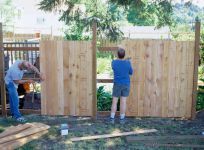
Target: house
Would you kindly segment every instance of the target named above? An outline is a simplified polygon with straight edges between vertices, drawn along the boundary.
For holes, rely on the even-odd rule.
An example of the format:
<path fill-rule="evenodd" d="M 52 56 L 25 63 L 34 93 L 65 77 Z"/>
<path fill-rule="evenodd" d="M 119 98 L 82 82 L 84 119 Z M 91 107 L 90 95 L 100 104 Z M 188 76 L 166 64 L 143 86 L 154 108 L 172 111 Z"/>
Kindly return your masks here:
<path fill-rule="evenodd" d="M 153 26 L 125 26 L 120 28 L 123 33 L 124 33 L 124 37 L 126 38 L 137 39 L 171 39 L 171 36 L 169 27 L 164 27 L 157 29 Z"/>

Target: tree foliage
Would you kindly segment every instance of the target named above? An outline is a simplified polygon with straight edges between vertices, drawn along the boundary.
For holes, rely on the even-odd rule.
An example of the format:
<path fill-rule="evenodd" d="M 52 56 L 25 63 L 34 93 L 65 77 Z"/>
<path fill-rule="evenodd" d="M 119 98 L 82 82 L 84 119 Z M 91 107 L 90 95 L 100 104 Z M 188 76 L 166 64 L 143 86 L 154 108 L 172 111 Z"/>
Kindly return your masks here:
<path fill-rule="evenodd" d="M 189 24 L 190 22 L 194 22 L 196 17 L 197 17 L 202 20 L 204 19 L 204 8 L 200 8 L 200 7 L 189 2 L 190 3 L 177 3 L 173 6 L 173 10 L 174 14 L 173 17 L 177 23 L 178 24 Z"/>
<path fill-rule="evenodd" d="M 13 5 L 12 0 L 4 0 L 0 2 L 0 22 L 2 22 L 4 24 L 12 24 L 14 20 L 14 18 L 16 15 L 16 13 Z"/>
<path fill-rule="evenodd" d="M 90 37 L 91 25 L 93 20 L 97 21 L 98 28 L 97 31 L 99 36 L 108 38 L 111 40 L 116 40 L 123 35 L 119 28 L 121 22 L 126 20 L 134 25 L 155 25 L 159 27 L 166 25 L 172 25 L 173 20 L 172 19 L 172 6 L 170 1 L 164 0 L 157 1 L 147 0 L 87 0 L 42 0 L 39 5 L 41 10 L 48 11 L 56 11 L 61 14 L 60 21 L 64 21 L 67 26 L 67 39 L 86 39 Z"/>
<path fill-rule="evenodd" d="M 171 2 L 172 1 L 164 0 L 111 0 L 111 2 L 116 3 L 114 4 L 120 5 L 126 8 L 127 12 L 127 20 L 134 25 L 144 25 L 142 26 L 148 25 L 146 26 L 153 25 L 158 27 L 158 28 L 166 25 L 171 26 L 173 25 L 173 8 Z"/>
<path fill-rule="evenodd" d="M 51 0 L 43 0 L 40 4 L 40 9 L 47 11 L 57 11 L 61 14 L 60 21 L 64 21 L 67 26 L 67 38 L 73 39 L 77 38 L 82 39 L 86 34 L 86 38 L 90 37 L 91 25 L 93 21 L 96 21 L 98 26 L 98 35 L 108 37 L 112 40 L 116 40 L 118 37 L 122 35 L 122 33 L 119 29 L 119 24 L 118 26 L 117 22 L 119 19 L 117 13 L 119 13 L 119 9 L 118 8 L 107 5 L 107 3 L 101 1 L 91 0 L 67 0 L 63 1 Z"/>

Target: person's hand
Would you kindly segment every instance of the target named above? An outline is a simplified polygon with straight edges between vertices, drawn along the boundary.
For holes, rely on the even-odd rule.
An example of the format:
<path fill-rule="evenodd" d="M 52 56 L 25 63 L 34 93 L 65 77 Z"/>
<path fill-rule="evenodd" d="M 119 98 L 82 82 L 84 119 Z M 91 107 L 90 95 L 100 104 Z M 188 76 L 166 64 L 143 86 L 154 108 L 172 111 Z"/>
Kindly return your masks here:
<path fill-rule="evenodd" d="M 131 60 L 131 57 L 127 57 L 126 60 Z"/>
<path fill-rule="evenodd" d="M 45 80 L 45 76 L 41 73 L 40 74 L 40 80 L 43 81 Z"/>

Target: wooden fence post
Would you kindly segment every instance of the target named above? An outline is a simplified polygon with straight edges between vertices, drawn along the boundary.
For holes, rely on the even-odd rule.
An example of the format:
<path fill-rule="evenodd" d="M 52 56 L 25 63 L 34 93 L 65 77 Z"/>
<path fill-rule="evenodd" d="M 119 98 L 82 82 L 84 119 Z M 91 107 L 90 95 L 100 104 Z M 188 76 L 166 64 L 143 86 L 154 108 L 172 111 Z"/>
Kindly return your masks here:
<path fill-rule="evenodd" d="M 197 93 L 198 77 L 198 72 L 199 60 L 200 56 L 199 58 L 200 42 L 200 27 L 201 23 L 198 18 L 197 20 L 196 18 L 195 29 L 195 44 L 194 59 L 194 66 L 193 81 L 193 87 L 192 102 L 191 118 L 192 119 L 194 119 L 196 115 L 196 107 Z"/>
<path fill-rule="evenodd" d="M 4 76 L 5 76 L 4 69 L 5 68 L 4 65 L 4 57 L 3 42 L 3 34 L 2 23 L 0 23 L 0 81 L 1 85 L 0 83 L 1 91 L 1 101 L 2 109 L 1 107 L 2 113 L 2 114 L 5 118 L 7 116 L 6 105 L 6 93 L 5 89 Z"/>
<path fill-rule="evenodd" d="M 97 95 L 96 91 L 97 93 L 96 88 L 97 90 L 96 83 L 96 65 L 97 67 L 96 62 L 97 64 L 96 59 L 96 49 L 97 33 L 97 25 L 96 21 L 93 21 L 92 29 L 93 33 L 92 42 L 92 79 L 93 77 L 92 84 L 92 92 L 93 94 L 92 97 L 93 95 L 92 100 L 93 100 L 92 105 L 93 105 L 92 108 L 92 118 L 95 119 L 96 119 L 97 115 Z"/>

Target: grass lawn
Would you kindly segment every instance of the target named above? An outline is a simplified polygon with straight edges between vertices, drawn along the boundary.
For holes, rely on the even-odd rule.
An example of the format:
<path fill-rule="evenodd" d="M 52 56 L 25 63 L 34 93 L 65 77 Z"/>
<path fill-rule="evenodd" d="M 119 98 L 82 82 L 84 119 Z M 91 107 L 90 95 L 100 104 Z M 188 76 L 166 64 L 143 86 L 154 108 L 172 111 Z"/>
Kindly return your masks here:
<path fill-rule="evenodd" d="M 112 150 L 126 150 L 132 149 L 151 150 L 155 150 L 159 149 L 163 150 L 170 149 L 174 150 L 177 149 L 184 149 L 189 150 L 193 148 L 180 148 L 150 147 L 143 145 L 145 144 L 140 142 L 131 144 L 127 143 L 125 137 L 111 138 L 94 140 L 75 142 L 71 142 L 68 140 L 72 137 L 76 137 L 92 135 L 108 134 L 116 131 L 125 132 L 132 131 L 136 129 L 157 129 L 159 132 L 138 135 L 136 136 L 157 135 L 201 135 L 201 132 L 204 131 L 204 112 L 200 112 L 195 120 L 189 120 L 165 118 L 128 118 L 126 124 L 122 125 L 117 122 L 117 120 L 115 124 L 111 124 L 106 121 L 104 117 L 100 117 L 95 122 L 88 117 L 74 117 L 60 116 L 54 117 L 50 116 L 30 115 L 24 116 L 31 122 L 39 122 L 44 123 L 51 126 L 49 133 L 37 140 L 32 141 L 23 146 L 18 150 L 33 150 L 31 149 L 43 150 L 54 149 L 52 150 L 74 149 L 79 150 L 83 149 L 92 150 L 98 149 L 101 150 L 105 149 Z M 0 133 L 7 127 L 11 125 L 18 125 L 15 121 L 11 119 L 0 118 Z M 68 123 L 69 127 L 69 132 L 68 136 L 60 136 L 59 128 L 61 123 Z M 182 144 L 195 144 L 204 145 L 203 141 L 195 140 L 187 140 L 183 141 L 177 141 L 177 143 Z"/>

